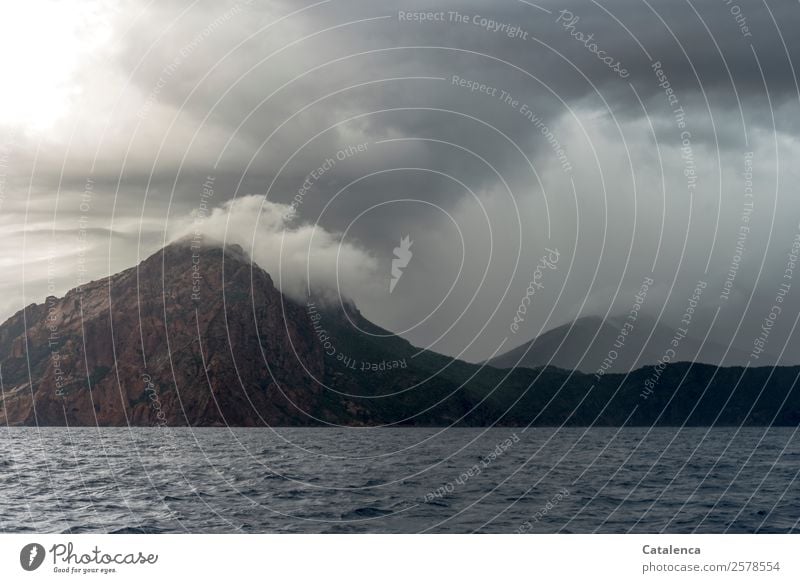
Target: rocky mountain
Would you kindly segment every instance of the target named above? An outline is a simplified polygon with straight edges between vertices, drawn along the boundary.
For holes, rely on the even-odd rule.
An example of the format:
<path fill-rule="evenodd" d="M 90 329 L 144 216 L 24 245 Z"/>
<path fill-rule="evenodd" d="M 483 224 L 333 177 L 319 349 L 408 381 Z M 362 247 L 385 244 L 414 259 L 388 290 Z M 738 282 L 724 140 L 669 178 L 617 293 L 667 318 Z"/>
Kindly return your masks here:
<path fill-rule="evenodd" d="M 594 373 L 599 370 L 611 373 L 624 373 L 646 366 L 655 365 L 661 361 L 674 338 L 680 337 L 674 356 L 670 354 L 671 362 L 695 362 L 718 365 L 722 363 L 739 365 L 748 361 L 748 355 L 738 350 L 688 335 L 680 336 L 677 329 L 645 316 L 639 316 L 634 325 L 627 325 L 625 317 L 613 317 L 605 320 L 599 317 L 582 317 L 570 323 L 554 328 L 527 342 L 488 361 L 490 365 L 502 368 L 522 367 L 535 368 L 548 365 L 568 370 L 577 370 L 588 373 Z M 623 328 L 627 334 L 622 336 Z"/>
<path fill-rule="evenodd" d="M 187 242 L 168 246 L 136 267 L 69 292 L 63 298 L 48 297 L 45 304 L 29 306 L 0 327 L 0 358 L 3 386 L 3 415 L 6 421 L 25 424 L 134 425 L 165 423 L 200 425 L 308 422 L 300 412 L 318 396 L 321 390 L 308 381 L 308 375 L 323 375 L 323 352 L 308 325 L 302 308 L 283 301 L 268 274 L 254 267 L 238 248 L 192 248 Z M 296 352 L 302 355 L 302 362 L 290 357 Z"/>
<path fill-rule="evenodd" d="M 191 425 L 198 426 L 321 425 L 328 424 L 371 425 L 388 423 L 432 424 L 462 421 L 472 402 L 459 392 L 459 383 L 442 382 L 448 373 L 426 384 L 428 376 L 435 376 L 437 363 L 426 363 L 425 355 L 409 366 L 416 350 L 407 342 L 367 322 L 355 307 L 317 299 L 302 306 L 279 293 L 268 274 L 248 259 L 239 247 L 192 247 L 190 240 L 170 245 L 133 268 L 22 310 L 0 327 L 0 423 L 32 425 Z M 354 322 L 385 337 L 375 339 L 352 327 Z M 408 387 L 418 382 L 423 389 Z"/>
<path fill-rule="evenodd" d="M 15 425 L 197 426 L 424 425 L 618 425 L 797 424 L 800 420 L 800 392 L 796 382 L 800 368 L 743 369 L 684 364 L 642 368 L 630 374 L 607 374 L 600 377 L 551 367 L 507 370 L 470 364 L 418 348 L 366 320 L 354 305 L 317 297 L 300 304 L 281 294 L 270 277 L 237 247 L 195 247 L 187 240 L 168 246 L 135 267 L 24 309 L 0 326 L 0 423 Z"/>

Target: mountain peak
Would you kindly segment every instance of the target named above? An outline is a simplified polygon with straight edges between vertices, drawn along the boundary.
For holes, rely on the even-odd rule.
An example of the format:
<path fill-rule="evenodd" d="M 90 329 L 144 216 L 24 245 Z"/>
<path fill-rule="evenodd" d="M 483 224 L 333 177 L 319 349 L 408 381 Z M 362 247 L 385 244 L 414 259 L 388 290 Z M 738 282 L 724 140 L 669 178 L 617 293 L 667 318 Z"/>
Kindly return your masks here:
<path fill-rule="evenodd" d="M 158 251 L 153 255 L 158 255 L 166 249 L 190 249 L 196 251 L 204 251 L 218 249 L 223 251 L 226 256 L 232 257 L 242 262 L 251 263 L 252 259 L 242 246 L 236 243 L 221 241 L 215 238 L 211 238 L 204 236 L 199 238 L 192 235 L 187 235 L 169 242 L 164 249 Z"/>

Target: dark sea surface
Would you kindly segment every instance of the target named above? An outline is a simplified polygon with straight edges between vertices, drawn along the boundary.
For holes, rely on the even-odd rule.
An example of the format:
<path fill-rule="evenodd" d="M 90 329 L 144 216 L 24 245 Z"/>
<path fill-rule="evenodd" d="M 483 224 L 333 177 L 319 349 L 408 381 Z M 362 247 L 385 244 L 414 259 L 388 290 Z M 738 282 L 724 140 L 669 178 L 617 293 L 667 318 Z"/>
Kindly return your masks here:
<path fill-rule="evenodd" d="M 0 532 L 268 532 L 398 533 L 437 532 L 707 532 L 714 533 L 788 532 L 800 530 L 800 439 L 795 428 L 671 428 L 393 429 L 81 428 L 0 428 Z"/>

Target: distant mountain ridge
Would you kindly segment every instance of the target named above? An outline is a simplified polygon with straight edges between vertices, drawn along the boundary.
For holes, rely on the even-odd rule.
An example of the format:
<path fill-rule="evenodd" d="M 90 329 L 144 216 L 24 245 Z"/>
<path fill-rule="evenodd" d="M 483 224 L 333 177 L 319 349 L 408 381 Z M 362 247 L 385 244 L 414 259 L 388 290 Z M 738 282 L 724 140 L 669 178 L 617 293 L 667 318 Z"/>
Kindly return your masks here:
<path fill-rule="evenodd" d="M 606 425 L 795 425 L 800 422 L 799 368 L 720 368 L 703 365 L 676 364 L 661 368 L 645 367 L 625 375 L 609 373 L 598 380 L 592 375 L 552 367 L 508 370 L 467 363 L 419 348 L 366 320 L 353 303 L 311 298 L 301 304 L 281 294 L 270 277 L 237 247 L 195 246 L 184 240 L 170 245 L 130 269 L 22 310 L 0 326 L 0 423 L 9 425 L 142 426 L 315 426 L 326 425 L 375 426 Z"/>
<path fill-rule="evenodd" d="M 489 360 L 488 364 L 501 368 L 523 367 L 534 368 L 548 365 L 568 370 L 577 370 L 587 373 L 597 372 L 624 373 L 640 368 L 657 364 L 663 359 L 678 331 L 662 322 L 640 315 L 622 337 L 622 330 L 626 323 L 625 317 L 613 317 L 608 319 L 592 316 L 579 318 L 573 322 L 552 329 L 524 344 Z M 694 362 L 717 365 L 722 362 L 738 364 L 747 362 L 748 355 L 738 350 L 686 335 L 681 338 L 674 352 L 668 355 L 671 362 Z"/>

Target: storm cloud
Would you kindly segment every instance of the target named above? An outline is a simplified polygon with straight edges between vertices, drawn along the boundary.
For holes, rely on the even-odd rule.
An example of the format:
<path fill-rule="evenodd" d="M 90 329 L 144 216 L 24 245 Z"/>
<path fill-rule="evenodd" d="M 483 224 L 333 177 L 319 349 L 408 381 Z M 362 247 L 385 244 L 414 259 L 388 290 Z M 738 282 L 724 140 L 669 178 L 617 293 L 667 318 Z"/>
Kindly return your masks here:
<path fill-rule="evenodd" d="M 581 316 L 626 314 L 646 277 L 654 282 L 641 309 L 669 326 L 680 328 L 698 281 L 706 283 L 688 333 L 750 352 L 783 284 L 792 284 L 800 210 L 798 75 L 800 5 L 790 2 L 590 2 L 252 2 L 74 2 L 66 10 L 48 5 L 31 13 L 3 7 L 3 24 L 26 32 L 4 41 L 5 98 L 0 98 L 0 217 L 2 227 L 3 314 L 130 266 L 184 232 L 201 211 L 213 236 L 239 243 L 269 272 L 285 269 L 286 292 L 297 295 L 307 272 L 321 286 L 337 285 L 373 321 L 426 348 L 472 360 L 482 360 Z M 792 289 L 781 304 L 764 359 L 797 362 L 793 333 L 800 300 Z M 542 273 L 517 332 L 510 328 L 546 249 L 559 251 L 558 265 Z M 404 236 L 412 240 L 411 257 L 390 294 L 391 259 Z M 202 195 L 210 178 L 214 196 Z"/>

